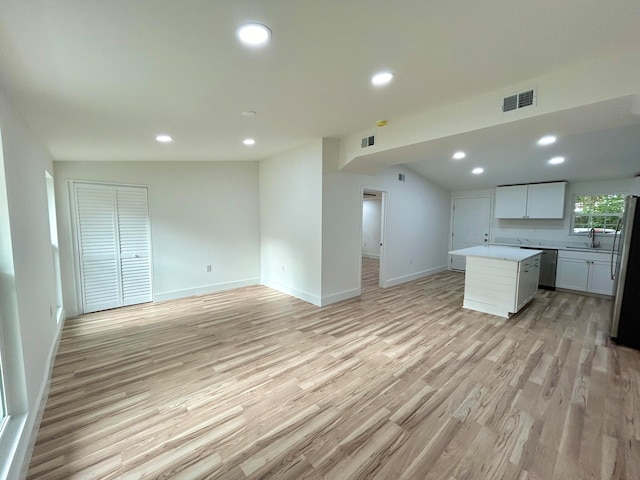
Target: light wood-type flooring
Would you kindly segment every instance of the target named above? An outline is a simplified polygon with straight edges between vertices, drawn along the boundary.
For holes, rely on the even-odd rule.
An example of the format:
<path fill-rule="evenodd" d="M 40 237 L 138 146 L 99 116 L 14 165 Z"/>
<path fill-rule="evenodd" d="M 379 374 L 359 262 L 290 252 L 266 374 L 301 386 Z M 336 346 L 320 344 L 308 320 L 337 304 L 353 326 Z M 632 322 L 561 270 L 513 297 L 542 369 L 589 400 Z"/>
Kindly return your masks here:
<path fill-rule="evenodd" d="M 319 308 L 261 286 L 91 314 L 66 321 L 53 373 L 49 398 L 29 470 L 29 479 L 247 479 L 269 478 L 289 480 L 389 479 L 506 480 L 640 479 L 640 351 L 609 345 L 606 331 L 611 301 L 561 292 L 539 291 L 532 304 L 509 320 L 462 309 L 463 273 L 444 272 L 393 288 L 377 289 L 376 262 L 364 258 L 364 289 L 362 297 Z"/>

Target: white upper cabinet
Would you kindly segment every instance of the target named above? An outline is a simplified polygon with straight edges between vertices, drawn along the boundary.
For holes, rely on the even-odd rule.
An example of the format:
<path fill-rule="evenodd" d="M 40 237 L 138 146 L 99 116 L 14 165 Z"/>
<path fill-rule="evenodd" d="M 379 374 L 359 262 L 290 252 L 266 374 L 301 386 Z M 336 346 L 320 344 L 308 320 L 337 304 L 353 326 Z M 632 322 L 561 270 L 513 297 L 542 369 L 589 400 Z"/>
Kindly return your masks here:
<path fill-rule="evenodd" d="M 564 216 L 566 182 L 557 182 L 553 183 L 532 184 L 528 186 L 528 193 L 527 214 L 528 218 L 541 218 L 562 219 Z"/>
<path fill-rule="evenodd" d="M 554 182 L 537 184 L 496 187 L 495 212 L 496 218 L 515 219 L 562 219 L 564 214 L 566 182 Z"/>
<path fill-rule="evenodd" d="M 514 186 L 496 187 L 495 208 L 495 214 L 496 218 L 526 218 L 527 212 L 527 207 L 528 185 L 516 185 Z"/>

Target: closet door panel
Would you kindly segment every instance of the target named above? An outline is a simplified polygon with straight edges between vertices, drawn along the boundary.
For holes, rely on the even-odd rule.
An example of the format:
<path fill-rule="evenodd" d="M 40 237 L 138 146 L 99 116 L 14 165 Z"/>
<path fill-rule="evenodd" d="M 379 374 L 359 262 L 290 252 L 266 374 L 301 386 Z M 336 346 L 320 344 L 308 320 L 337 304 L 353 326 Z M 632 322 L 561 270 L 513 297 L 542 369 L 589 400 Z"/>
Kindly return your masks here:
<path fill-rule="evenodd" d="M 142 187 L 116 187 L 117 218 L 118 223 L 120 261 L 122 284 L 122 300 L 124 306 L 152 301 L 151 257 L 150 246 L 150 232 L 147 189 Z"/>
<path fill-rule="evenodd" d="M 120 282 L 116 218 L 114 205 L 114 194 L 113 187 L 88 184 L 76 184 L 76 197 L 78 240 L 81 274 L 81 286 L 83 301 L 83 311 L 87 313 L 121 306 Z"/>

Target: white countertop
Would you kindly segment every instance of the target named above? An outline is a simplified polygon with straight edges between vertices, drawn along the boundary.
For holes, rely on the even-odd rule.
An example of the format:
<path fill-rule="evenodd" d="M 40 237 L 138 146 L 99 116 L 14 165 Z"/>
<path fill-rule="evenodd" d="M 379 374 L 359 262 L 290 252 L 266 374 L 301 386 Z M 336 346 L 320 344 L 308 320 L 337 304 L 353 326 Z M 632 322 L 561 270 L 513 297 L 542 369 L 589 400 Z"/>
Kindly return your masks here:
<path fill-rule="evenodd" d="M 519 239 L 503 237 L 498 237 L 489 245 L 520 247 L 528 248 L 561 250 L 590 252 L 611 253 L 611 239 L 605 237 L 604 240 L 598 236 L 598 241 L 603 240 L 602 246 L 590 249 L 587 245 L 589 239 L 585 238 L 584 241 L 579 241 L 535 240 Z"/>
<path fill-rule="evenodd" d="M 542 253 L 542 250 L 526 249 L 522 249 L 517 247 L 503 246 L 490 245 L 486 246 L 476 246 L 457 250 L 449 251 L 448 254 L 475 257 L 481 257 L 498 259 L 510 261 L 521 261 Z"/>
<path fill-rule="evenodd" d="M 601 253 L 606 254 L 610 254 L 610 248 L 597 247 L 593 248 L 572 246 L 564 246 L 541 244 L 543 245 L 522 245 L 506 243 L 492 243 L 491 246 L 505 246 L 519 248 L 527 248 L 544 249 L 561 250 L 583 252 Z"/>

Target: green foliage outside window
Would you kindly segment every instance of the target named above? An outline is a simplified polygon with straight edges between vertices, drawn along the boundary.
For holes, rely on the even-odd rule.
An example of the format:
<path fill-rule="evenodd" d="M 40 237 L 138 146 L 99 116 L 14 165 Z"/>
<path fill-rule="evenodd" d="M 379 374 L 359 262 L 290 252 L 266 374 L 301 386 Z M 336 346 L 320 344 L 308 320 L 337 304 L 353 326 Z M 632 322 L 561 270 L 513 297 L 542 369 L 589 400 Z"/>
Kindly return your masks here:
<path fill-rule="evenodd" d="M 622 215 L 624 207 L 625 194 L 605 194 L 603 195 L 579 195 L 575 197 L 572 227 L 572 233 L 586 233 L 592 228 L 599 233 L 614 234 L 619 220 Z"/>

